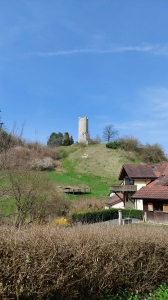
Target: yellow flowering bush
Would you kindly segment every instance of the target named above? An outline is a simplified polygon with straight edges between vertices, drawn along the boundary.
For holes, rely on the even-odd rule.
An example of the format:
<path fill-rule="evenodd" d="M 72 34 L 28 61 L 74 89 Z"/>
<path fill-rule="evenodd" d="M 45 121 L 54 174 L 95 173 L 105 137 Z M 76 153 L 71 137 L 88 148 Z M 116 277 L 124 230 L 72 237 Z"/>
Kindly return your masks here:
<path fill-rule="evenodd" d="M 53 225 L 66 227 L 71 225 L 68 219 L 67 219 L 63 217 L 62 217 L 58 219 L 56 219 L 53 221 Z"/>

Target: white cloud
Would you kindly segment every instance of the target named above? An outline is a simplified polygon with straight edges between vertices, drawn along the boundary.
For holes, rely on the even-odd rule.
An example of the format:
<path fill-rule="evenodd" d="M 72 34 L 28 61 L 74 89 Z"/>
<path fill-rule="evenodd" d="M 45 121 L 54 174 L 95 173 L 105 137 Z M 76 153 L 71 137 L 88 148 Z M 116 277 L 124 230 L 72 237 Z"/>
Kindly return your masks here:
<path fill-rule="evenodd" d="M 164 45 L 164 46 L 157 44 L 151 45 L 153 44 L 141 44 L 143 45 L 133 46 L 108 46 L 105 48 L 78 48 L 70 50 L 61 50 L 49 52 L 38 52 L 26 54 L 29 56 L 36 56 L 47 57 L 62 56 L 80 54 L 87 54 L 91 53 L 104 54 L 116 53 L 133 52 L 137 52 L 150 53 L 156 55 L 164 56 L 168 56 L 168 45 Z"/>

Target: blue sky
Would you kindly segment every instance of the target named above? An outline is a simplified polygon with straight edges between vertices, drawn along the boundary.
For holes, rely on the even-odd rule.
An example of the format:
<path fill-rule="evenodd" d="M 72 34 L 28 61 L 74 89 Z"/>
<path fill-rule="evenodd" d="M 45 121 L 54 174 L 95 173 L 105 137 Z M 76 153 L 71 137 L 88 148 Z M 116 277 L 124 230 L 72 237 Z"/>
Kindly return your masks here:
<path fill-rule="evenodd" d="M 89 130 L 92 138 L 98 135 L 102 138 L 103 127 L 109 124 L 113 124 L 121 137 L 127 135 L 136 137 L 143 143 L 158 143 L 162 145 L 164 150 L 168 153 L 168 25 L 168 0 L 162 0 L 14 0 L 0 0 L 0 101 L 1 117 L 8 131 L 12 130 L 15 123 L 18 133 L 24 123 L 24 138 L 31 141 L 37 141 L 46 144 L 48 138 L 52 132 L 63 132 L 68 131 L 76 142 L 78 137 L 78 117 L 88 116 L 89 120 Z"/>

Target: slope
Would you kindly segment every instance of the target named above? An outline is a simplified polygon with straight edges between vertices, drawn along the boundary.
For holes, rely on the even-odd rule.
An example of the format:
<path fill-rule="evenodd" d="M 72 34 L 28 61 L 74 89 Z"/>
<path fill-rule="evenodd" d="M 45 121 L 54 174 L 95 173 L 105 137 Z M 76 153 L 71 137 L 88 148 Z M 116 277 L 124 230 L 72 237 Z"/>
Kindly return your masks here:
<path fill-rule="evenodd" d="M 81 145 L 74 145 L 67 147 L 68 155 L 61 160 L 61 167 L 48 175 L 59 184 L 66 186 L 70 185 L 73 186 L 79 186 L 85 185 L 90 187 L 92 192 L 91 192 L 90 196 L 95 196 L 99 198 L 106 198 L 109 192 L 109 188 L 112 183 L 118 183 L 118 176 L 122 165 L 126 163 L 131 163 L 131 160 L 126 157 L 126 152 L 119 149 L 115 150 L 107 148 L 104 144 L 98 144 L 94 145 L 91 145 L 84 147 L 79 146 Z"/>

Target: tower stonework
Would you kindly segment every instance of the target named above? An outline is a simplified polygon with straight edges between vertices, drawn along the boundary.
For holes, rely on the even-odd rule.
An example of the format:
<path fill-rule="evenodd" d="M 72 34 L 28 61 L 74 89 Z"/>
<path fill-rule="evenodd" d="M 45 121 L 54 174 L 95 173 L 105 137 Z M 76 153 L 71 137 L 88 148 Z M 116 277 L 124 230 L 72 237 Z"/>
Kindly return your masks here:
<path fill-rule="evenodd" d="M 78 141 L 79 143 L 83 143 L 88 144 L 89 135 L 88 126 L 88 118 L 86 117 L 79 117 L 78 120 Z"/>

